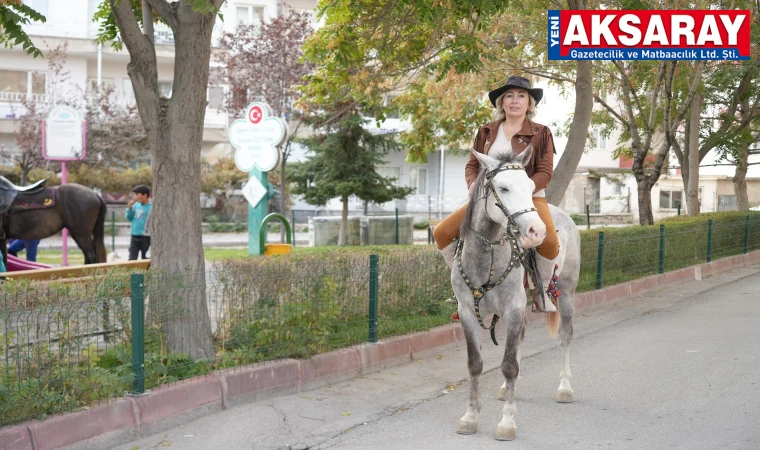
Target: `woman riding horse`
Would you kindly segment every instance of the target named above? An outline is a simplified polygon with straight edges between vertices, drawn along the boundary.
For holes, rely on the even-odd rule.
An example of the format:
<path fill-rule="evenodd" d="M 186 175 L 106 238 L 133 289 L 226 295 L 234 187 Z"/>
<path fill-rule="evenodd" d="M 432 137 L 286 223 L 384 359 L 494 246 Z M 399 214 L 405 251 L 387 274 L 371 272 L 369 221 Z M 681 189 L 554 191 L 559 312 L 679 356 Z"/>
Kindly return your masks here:
<path fill-rule="evenodd" d="M 523 77 L 511 76 L 504 85 L 488 93 L 489 99 L 495 108 L 493 121 L 479 127 L 473 146 L 474 151 L 485 154 L 496 154 L 506 151 L 510 146 L 515 155 L 523 152 L 529 144 L 533 143 L 533 154 L 525 168 L 529 177 L 534 183 L 533 203 L 546 227 L 546 236 L 523 236 L 523 241 L 538 240 L 536 260 L 538 272 L 545 290 L 549 285 L 554 272 L 559 251 L 559 242 L 548 204 L 545 198 L 545 190 L 551 180 L 553 173 L 553 157 L 555 150 L 550 128 L 530 120 L 535 116 L 537 103 L 542 99 L 543 91 L 539 88 L 532 88 L 529 80 Z M 435 241 L 448 266 L 452 266 L 456 248 L 454 241 L 459 237 L 460 228 L 467 208 L 467 202 L 434 228 Z M 465 169 L 465 177 L 470 194 L 480 169 L 480 162 L 472 153 Z M 536 295 L 534 302 L 538 309 L 544 312 L 556 312 L 555 306 L 549 298 L 550 292 L 546 296 Z"/>

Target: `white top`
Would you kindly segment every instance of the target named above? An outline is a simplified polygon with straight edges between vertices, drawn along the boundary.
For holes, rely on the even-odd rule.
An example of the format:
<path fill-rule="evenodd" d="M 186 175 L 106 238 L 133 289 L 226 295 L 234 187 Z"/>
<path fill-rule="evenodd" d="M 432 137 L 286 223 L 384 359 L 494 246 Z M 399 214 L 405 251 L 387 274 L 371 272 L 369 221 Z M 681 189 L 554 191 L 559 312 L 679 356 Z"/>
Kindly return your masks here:
<path fill-rule="evenodd" d="M 492 145 L 489 150 L 489 156 L 496 158 L 500 155 L 506 154 L 508 152 L 513 152 L 511 142 L 507 137 L 503 129 L 503 126 L 499 125 L 497 135 Z M 533 194 L 533 197 L 538 197 L 545 198 L 545 189 L 541 189 Z"/>

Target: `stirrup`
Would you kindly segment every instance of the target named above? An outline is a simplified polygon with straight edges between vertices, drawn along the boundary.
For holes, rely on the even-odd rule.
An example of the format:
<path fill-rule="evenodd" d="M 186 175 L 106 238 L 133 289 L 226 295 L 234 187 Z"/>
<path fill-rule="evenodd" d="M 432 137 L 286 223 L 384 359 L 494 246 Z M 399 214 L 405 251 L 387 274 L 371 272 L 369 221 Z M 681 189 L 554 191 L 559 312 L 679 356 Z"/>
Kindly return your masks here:
<path fill-rule="evenodd" d="M 458 301 L 454 293 L 453 295 L 449 298 L 445 300 L 445 303 L 452 304 L 458 304 Z"/>

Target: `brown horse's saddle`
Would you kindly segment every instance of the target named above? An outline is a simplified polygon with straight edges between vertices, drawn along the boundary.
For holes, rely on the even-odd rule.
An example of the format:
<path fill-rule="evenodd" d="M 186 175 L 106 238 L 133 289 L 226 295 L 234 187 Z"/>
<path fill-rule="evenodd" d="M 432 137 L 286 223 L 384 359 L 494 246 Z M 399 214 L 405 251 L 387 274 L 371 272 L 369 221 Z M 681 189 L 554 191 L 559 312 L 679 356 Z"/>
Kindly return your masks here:
<path fill-rule="evenodd" d="M 21 186 L 17 186 L 4 177 L 0 175 L 0 214 L 4 214 L 8 212 L 17 196 L 33 195 L 42 192 L 46 184 L 46 180 L 41 180 L 31 185 L 22 187 Z"/>

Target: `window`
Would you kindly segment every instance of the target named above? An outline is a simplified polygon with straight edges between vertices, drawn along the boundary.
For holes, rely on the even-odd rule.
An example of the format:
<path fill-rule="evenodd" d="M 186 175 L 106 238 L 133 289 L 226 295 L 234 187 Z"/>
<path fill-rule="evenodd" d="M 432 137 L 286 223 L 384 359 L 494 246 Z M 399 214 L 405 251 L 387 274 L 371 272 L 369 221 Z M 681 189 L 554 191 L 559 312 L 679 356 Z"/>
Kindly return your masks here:
<path fill-rule="evenodd" d="M 604 150 L 607 146 L 606 137 L 602 135 L 600 128 L 593 128 L 592 133 L 594 149 L 599 150 Z"/>
<path fill-rule="evenodd" d="M 622 184 L 616 182 L 612 182 L 613 194 L 618 195 L 620 195 L 622 192 Z"/>
<path fill-rule="evenodd" d="M 0 70 L 0 92 L 20 92 L 24 93 L 27 92 L 28 86 L 28 72 L 24 71 L 16 71 Z"/>
<path fill-rule="evenodd" d="M 224 88 L 221 86 L 209 86 L 207 89 L 207 99 L 208 103 L 207 107 L 213 109 L 221 109 L 223 105 L 224 95 Z"/>
<path fill-rule="evenodd" d="M 45 94 L 46 90 L 46 74 L 43 72 L 32 72 L 31 77 L 32 78 L 31 91 L 32 94 Z"/>
<path fill-rule="evenodd" d="M 123 81 L 124 99 L 131 102 L 135 99 L 134 94 L 134 92 L 131 81 L 129 78 L 124 78 Z"/>
<path fill-rule="evenodd" d="M 238 5 L 236 9 L 238 23 L 241 23 L 247 25 L 253 25 L 258 26 L 262 24 L 263 18 L 263 7 L 258 6 L 246 5 Z"/>
<path fill-rule="evenodd" d="M 660 209 L 676 209 L 681 206 L 682 202 L 682 191 L 677 191 L 661 190 L 659 197 L 659 205 Z"/>
<path fill-rule="evenodd" d="M 24 0 L 24 4 L 25 4 L 35 10 L 42 15 L 48 17 L 49 12 L 48 11 L 48 0 Z"/>
<path fill-rule="evenodd" d="M 427 168 L 412 167 L 410 170 L 410 187 L 415 188 L 414 194 L 419 195 L 427 195 Z"/>
<path fill-rule="evenodd" d="M 159 96 L 162 96 L 167 98 L 171 98 L 173 81 L 158 81 L 158 88 Z"/>
<path fill-rule="evenodd" d="M 393 178 L 392 184 L 395 186 L 399 186 L 400 168 L 398 167 L 377 167 L 376 171 L 381 177 L 388 178 Z"/>

